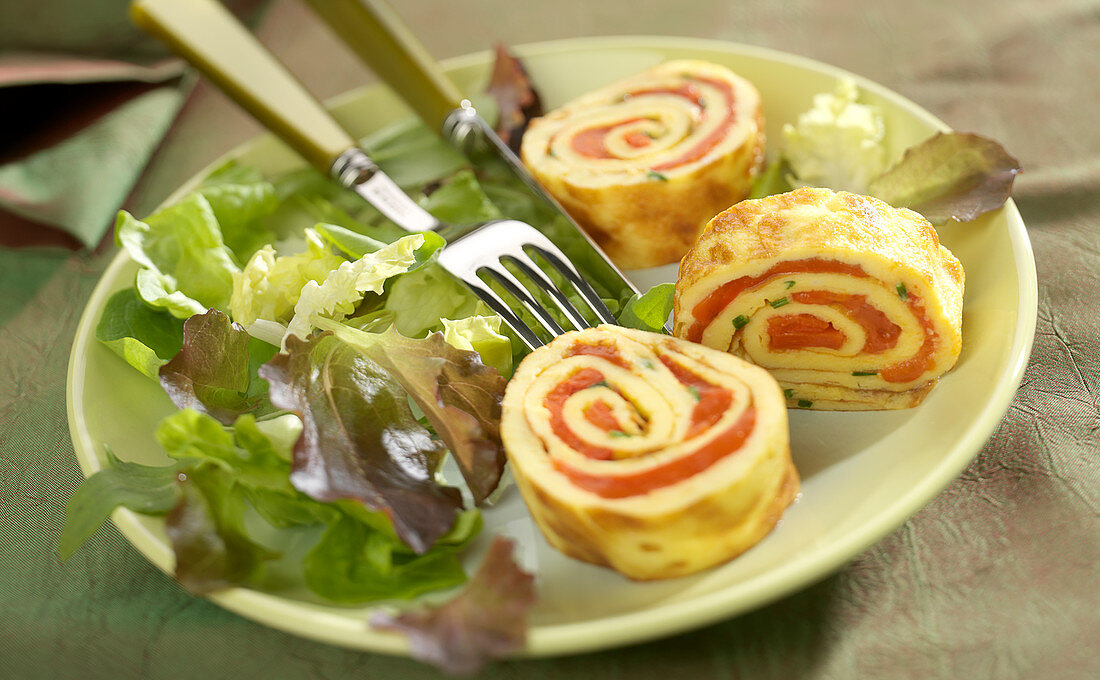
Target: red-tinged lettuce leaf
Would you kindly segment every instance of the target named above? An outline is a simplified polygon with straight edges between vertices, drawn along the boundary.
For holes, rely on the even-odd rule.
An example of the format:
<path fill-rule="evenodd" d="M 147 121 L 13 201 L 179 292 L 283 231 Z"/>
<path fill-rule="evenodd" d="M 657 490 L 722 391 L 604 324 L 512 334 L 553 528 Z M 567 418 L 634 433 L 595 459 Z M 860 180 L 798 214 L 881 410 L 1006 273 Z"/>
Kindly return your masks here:
<path fill-rule="evenodd" d="M 502 657 L 522 649 L 526 639 L 528 612 L 536 600 L 534 577 L 520 568 L 512 558 L 513 541 L 497 535 L 478 571 L 459 595 L 438 608 L 392 615 L 383 613 L 377 614 L 371 619 L 371 625 L 378 628 L 403 632 L 409 636 L 413 657 L 434 665 L 451 674 L 462 675 L 476 673 L 489 659 Z"/>
<path fill-rule="evenodd" d="M 871 182 L 868 192 L 897 207 L 906 207 L 921 213 L 930 221 L 938 224 L 953 219 L 964 222 L 1003 205 L 1010 195 L 1015 176 L 1022 171 L 1019 162 L 994 140 L 970 133 L 938 133 L 931 138 L 908 149 L 899 163 Z"/>
<path fill-rule="evenodd" d="M 522 138 L 530 120 L 543 114 L 542 103 L 521 61 L 511 53 L 505 45 L 499 43 L 496 48 L 495 62 L 487 90 L 497 102 L 499 115 L 496 125 L 496 131 L 500 138 L 518 155 Z"/>
<path fill-rule="evenodd" d="M 332 334 L 323 334 L 306 341 L 289 337 L 286 351 L 260 368 L 260 375 L 270 383 L 270 399 L 275 406 L 294 412 L 303 422 L 303 432 L 294 448 L 291 483 L 304 494 L 323 502 L 350 499 L 388 514 L 397 533 L 417 554 L 422 554 L 450 529 L 462 504 L 459 490 L 435 483 L 433 476 L 444 449 L 413 416 L 405 392 L 375 363 Z"/>
<path fill-rule="evenodd" d="M 159 370 L 161 385 L 176 406 L 182 409 L 191 408 L 212 416 L 224 424 L 231 424 L 240 414 L 258 409 L 264 404 L 266 388 L 262 381 L 251 378 L 259 364 L 269 360 L 277 350 L 275 347 L 251 338 L 242 326 L 229 320 L 229 316 L 211 308 L 207 313 L 190 317 L 183 325 L 183 348 Z"/>
<path fill-rule="evenodd" d="M 322 328 L 330 329 L 341 339 L 353 346 L 380 366 L 408 392 L 453 455 L 476 502 L 483 502 L 500 482 L 506 460 L 499 432 L 501 407 L 506 381 L 496 369 L 484 365 L 476 352 L 458 349 L 445 342 L 441 333 L 434 333 L 423 339 L 411 339 L 403 336 L 392 327 L 384 333 L 365 333 L 336 323 L 322 323 Z"/>

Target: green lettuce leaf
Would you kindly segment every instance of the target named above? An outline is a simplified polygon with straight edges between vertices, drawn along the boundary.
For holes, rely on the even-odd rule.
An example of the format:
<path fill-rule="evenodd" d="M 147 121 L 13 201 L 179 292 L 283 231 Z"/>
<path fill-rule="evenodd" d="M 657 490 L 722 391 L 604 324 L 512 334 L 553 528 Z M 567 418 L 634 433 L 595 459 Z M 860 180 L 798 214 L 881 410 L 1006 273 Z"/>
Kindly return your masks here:
<path fill-rule="evenodd" d="M 321 326 L 377 364 L 408 393 L 453 455 L 476 502 L 482 503 L 499 483 L 506 461 L 499 430 L 501 407 L 506 381 L 495 369 L 485 366 L 476 352 L 457 349 L 446 343 L 441 333 L 435 333 L 422 340 L 406 338 L 392 328 L 384 333 L 365 333 L 325 320 Z"/>
<path fill-rule="evenodd" d="M 209 203 L 218 222 L 224 243 L 234 254 L 239 262 L 246 262 L 258 248 L 275 240 L 276 234 L 262 224 L 263 219 L 272 214 L 278 206 L 279 201 L 273 184 L 265 179 L 257 169 L 241 165 L 235 161 L 229 161 L 203 180 L 198 191 Z"/>
<path fill-rule="evenodd" d="M 637 294 L 628 301 L 619 317 L 619 325 L 640 330 L 663 333 L 665 324 L 672 310 L 675 285 L 671 283 L 657 284 L 643 294 Z"/>
<path fill-rule="evenodd" d="M 963 222 L 972 220 L 986 212 L 1001 207 L 1010 196 L 1015 177 L 1021 170 L 1019 162 L 994 140 L 971 133 L 938 133 L 931 138 L 907 150 L 899 163 L 873 181 L 869 188 L 870 193 L 897 207 L 906 207 L 921 213 L 930 221 L 937 224 L 953 219 Z"/>
<path fill-rule="evenodd" d="M 455 539 L 449 545 L 440 539 L 429 553 L 417 556 L 399 541 L 395 541 L 346 515 L 328 527 L 318 543 L 306 556 L 303 563 L 305 581 L 312 591 L 334 602 L 351 603 L 393 598 L 409 599 L 430 591 L 459 585 L 467 579 L 457 552 L 481 526 L 479 513 L 463 512 L 456 523 Z"/>
<path fill-rule="evenodd" d="M 226 311 L 233 288 L 233 274 L 239 270 L 229 250 L 224 245 L 219 226 L 209 202 L 201 194 L 193 193 L 182 200 L 155 213 L 142 222 L 121 210 L 116 221 L 116 240 L 141 267 L 136 277 L 136 288 L 141 298 L 153 306 L 163 308 L 179 318 L 186 318 L 213 308 Z"/>
<path fill-rule="evenodd" d="M 443 223 L 460 225 L 475 224 L 501 218 L 501 213 L 482 189 L 473 172 L 466 170 L 461 170 L 433 190 L 429 195 L 422 197 L 420 204 Z"/>
<path fill-rule="evenodd" d="M 109 298 L 96 328 L 96 338 L 134 367 L 150 378 L 157 380 L 159 369 L 181 350 L 183 339 L 183 321 L 160 309 L 155 309 L 142 301 L 133 287 L 115 293 Z"/>
<path fill-rule="evenodd" d="M 59 541 L 58 555 L 65 560 L 89 537 L 95 532 L 115 509 L 121 506 L 140 513 L 151 515 L 167 514 L 178 502 L 180 494 L 176 481 L 184 462 L 159 467 L 149 466 L 118 460 L 107 448 L 107 465 L 88 478 L 73 494 L 66 507 L 66 517 Z"/>
<path fill-rule="evenodd" d="M 351 346 L 328 333 L 303 341 L 292 335 L 287 341 L 287 351 L 260 368 L 260 375 L 270 383 L 270 397 L 274 405 L 297 414 L 305 428 L 295 448 L 291 482 L 300 491 L 319 501 L 353 500 L 391 516 L 397 534 L 419 555 L 450 529 L 461 506 L 461 496 L 457 489 L 441 486 L 433 480 L 443 452 L 442 444 L 433 439 L 411 413 L 407 395 L 380 367 Z"/>
<path fill-rule="evenodd" d="M 508 656 L 524 646 L 528 627 L 527 614 L 537 600 L 533 575 L 523 570 L 512 557 L 513 541 L 497 535 L 477 572 L 457 596 L 437 608 L 413 610 L 395 615 L 383 612 L 375 614 L 371 620 L 372 627 L 406 633 L 409 637 L 414 658 L 434 665 L 453 675 L 475 674 L 490 659 Z"/>
<path fill-rule="evenodd" d="M 407 191 L 420 189 L 426 184 L 455 173 L 468 165 L 464 157 L 416 118 L 411 118 L 387 127 L 361 140 L 361 146 L 392 180 Z"/>
<path fill-rule="evenodd" d="M 442 328 L 441 318 L 462 318 L 476 314 L 479 308 L 479 299 L 458 279 L 433 262 L 395 279 L 384 302 L 384 309 L 392 313 L 398 330 L 407 337 L 419 337 Z"/>

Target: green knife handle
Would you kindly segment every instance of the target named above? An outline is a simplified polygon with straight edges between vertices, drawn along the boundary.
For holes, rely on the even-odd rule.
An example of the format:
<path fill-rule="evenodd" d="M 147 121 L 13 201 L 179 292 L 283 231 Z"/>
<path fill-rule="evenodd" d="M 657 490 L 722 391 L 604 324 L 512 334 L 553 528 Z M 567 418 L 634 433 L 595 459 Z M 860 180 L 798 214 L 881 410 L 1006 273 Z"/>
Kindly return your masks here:
<path fill-rule="evenodd" d="M 449 113 L 459 107 L 463 95 L 391 7 L 382 0 L 306 0 L 313 9 L 364 62 L 403 99 L 431 129 L 438 131 Z"/>
<path fill-rule="evenodd" d="M 231 13 L 215 0 L 134 0 L 130 6 L 132 20 L 142 29 L 163 41 L 321 172 L 328 174 L 333 161 L 356 143 L 307 89 L 277 61 Z"/>

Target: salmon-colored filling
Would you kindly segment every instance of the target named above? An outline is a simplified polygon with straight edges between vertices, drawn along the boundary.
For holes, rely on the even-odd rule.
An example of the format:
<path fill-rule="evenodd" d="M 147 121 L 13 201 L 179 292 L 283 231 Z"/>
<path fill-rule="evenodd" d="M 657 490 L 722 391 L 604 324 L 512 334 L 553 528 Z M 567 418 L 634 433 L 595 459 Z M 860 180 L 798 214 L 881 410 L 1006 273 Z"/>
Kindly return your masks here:
<path fill-rule="evenodd" d="M 760 284 L 777 275 L 800 273 L 838 273 L 858 277 L 869 276 L 858 266 L 831 260 L 809 259 L 780 262 L 759 276 L 746 276 L 738 278 L 721 285 L 702 300 L 691 310 L 695 320 L 686 335 L 686 339 L 695 342 L 700 342 L 704 331 L 717 315 L 744 291 Z"/>
<path fill-rule="evenodd" d="M 869 276 L 859 266 L 829 260 L 808 259 L 778 263 L 760 276 L 739 278 L 721 285 L 696 305 L 692 311 L 695 320 L 685 336 L 689 341 L 700 342 L 705 329 L 721 311 L 743 292 L 777 276 L 798 273 L 839 273 L 864 278 Z M 868 303 L 865 296 L 822 291 L 801 291 L 790 294 L 791 301 L 807 304 L 835 306 L 864 329 L 866 338 L 862 352 L 870 354 L 879 353 L 896 346 L 901 330 L 879 309 Z M 775 350 L 792 350 L 813 347 L 839 349 L 845 341 L 845 334 L 826 321 L 809 314 L 792 314 L 769 317 L 768 322 L 769 348 Z M 924 333 L 924 340 L 918 352 L 906 360 L 877 372 L 885 382 L 900 383 L 914 381 L 931 366 L 936 343 L 935 327 L 925 311 L 919 297 L 909 293 L 906 302 L 915 317 L 920 320 Z"/>
<path fill-rule="evenodd" d="M 587 367 L 581 369 L 556 386 L 544 399 L 544 405 L 550 412 L 550 422 L 552 431 L 572 449 L 590 458 L 601 460 L 609 460 L 613 458 L 613 453 L 610 449 L 589 444 L 576 435 L 569 426 L 562 413 L 564 402 L 575 393 L 593 386 L 603 381 L 604 377 L 600 371 Z"/>
<path fill-rule="evenodd" d="M 601 400 L 593 403 L 584 410 L 584 415 L 587 421 L 605 432 L 618 429 L 620 426 L 611 409 L 605 402 Z"/>
<path fill-rule="evenodd" d="M 594 475 L 576 470 L 557 460 L 553 461 L 554 467 L 579 487 L 606 498 L 621 498 L 641 494 L 682 481 L 706 469 L 725 456 L 739 449 L 752 431 L 755 423 L 755 409 L 750 407 L 732 426 L 705 446 L 691 453 L 656 467 L 626 475 Z M 692 389 L 699 399 L 692 413 L 691 422 L 687 438 L 694 437 L 717 423 L 732 404 L 732 391 L 710 383 L 666 357 L 661 357 L 662 363 L 669 368 L 681 383 Z M 612 456 L 592 456 L 590 451 L 598 448 L 581 443 L 579 447 L 574 444 L 578 439 L 569 429 L 560 413 L 566 397 L 557 397 L 558 392 L 571 394 L 599 382 L 594 375 L 581 375 L 588 371 L 598 374 L 594 369 L 582 369 L 548 395 L 545 403 L 551 411 L 551 424 L 556 435 L 576 450 L 589 457 L 607 459 Z M 585 411 L 585 418 L 602 429 L 609 430 L 618 427 L 609 408 L 602 402 L 596 402 Z"/>
<path fill-rule="evenodd" d="M 699 78 L 695 82 L 702 82 L 721 90 L 726 101 L 726 108 L 712 108 L 722 112 L 725 118 L 716 129 L 681 155 L 669 161 L 652 167 L 655 171 L 668 170 L 697 161 L 724 139 L 735 118 L 736 104 L 731 85 L 721 81 Z M 609 159 L 615 157 L 606 146 L 606 137 L 616 127 L 636 122 L 642 118 L 632 118 L 609 125 L 584 130 L 574 136 L 570 143 L 572 148 L 578 154 L 593 159 Z M 628 93 L 632 97 L 659 94 L 668 94 L 683 97 L 702 109 L 700 121 L 706 118 L 707 112 L 699 88 L 692 83 L 685 83 L 678 88 L 651 88 Z M 652 140 L 642 132 L 632 132 L 624 137 L 625 142 L 635 148 L 647 147 Z"/>
<path fill-rule="evenodd" d="M 915 380 L 932 366 L 936 335 L 934 325 L 926 313 L 919 297 L 909 293 L 907 303 L 915 316 L 920 319 L 924 333 L 924 340 L 920 349 L 909 359 L 879 371 L 879 376 L 888 382 L 897 383 L 903 383 Z"/>
<path fill-rule="evenodd" d="M 605 498 L 621 498 L 644 494 L 682 481 L 704 471 L 723 458 L 739 450 L 754 430 L 756 409 L 750 406 L 731 427 L 706 445 L 689 454 L 673 460 L 663 465 L 626 475 L 594 475 L 576 470 L 558 461 L 554 461 L 555 468 L 564 474 L 577 486 Z"/>
<path fill-rule="evenodd" d="M 865 332 L 865 343 L 862 349 L 864 353 L 875 354 L 895 347 L 902 328 L 889 320 L 885 313 L 868 303 L 865 296 L 824 291 L 804 291 L 794 293 L 790 296 L 793 301 L 813 305 L 831 305 L 839 308 L 843 313 L 862 327 Z M 844 334 L 840 331 L 836 331 L 843 344 Z M 773 347 L 776 336 L 772 336 Z"/>
<path fill-rule="evenodd" d="M 628 364 L 618 353 L 615 347 L 611 345 L 602 343 L 593 345 L 577 342 L 570 349 L 566 355 L 567 356 L 585 355 L 598 357 L 623 368 L 629 368 Z"/>
<path fill-rule="evenodd" d="M 845 342 L 845 334 L 827 321 L 811 314 L 794 314 L 795 315 L 772 316 L 768 320 L 769 349 L 774 350 L 791 350 L 818 347 L 839 350 Z"/>

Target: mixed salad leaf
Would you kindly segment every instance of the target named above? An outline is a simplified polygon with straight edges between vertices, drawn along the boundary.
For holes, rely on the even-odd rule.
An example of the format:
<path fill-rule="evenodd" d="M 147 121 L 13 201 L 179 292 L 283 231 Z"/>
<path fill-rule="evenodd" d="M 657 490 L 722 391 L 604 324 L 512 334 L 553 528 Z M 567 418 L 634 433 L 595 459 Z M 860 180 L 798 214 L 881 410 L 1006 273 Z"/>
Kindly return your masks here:
<path fill-rule="evenodd" d="M 971 133 L 939 133 L 907 149 L 901 159 L 889 167 L 885 144 L 885 130 L 881 113 L 874 105 L 858 103 L 858 89 L 853 81 L 845 79 L 838 82 L 833 92 L 816 94 L 812 108 L 799 116 L 796 123 L 784 125 L 780 157 L 755 179 L 751 199 L 787 191 L 796 186 L 817 186 L 875 196 L 896 207 L 906 207 L 921 213 L 932 223 L 941 224 L 950 219 L 966 222 L 1003 205 L 1010 195 L 1015 176 L 1022 171 L 1018 161 L 994 140 Z"/>
<path fill-rule="evenodd" d="M 527 630 L 527 613 L 536 600 L 533 576 L 517 565 L 512 556 L 513 542 L 502 536 L 496 536 L 478 571 L 458 596 L 437 608 L 407 611 L 399 614 L 377 613 L 371 620 L 372 625 L 378 628 L 403 632 L 409 636 L 414 657 L 437 666 L 454 675 L 467 675 L 479 671 L 489 659 L 503 657 L 522 648 Z"/>

